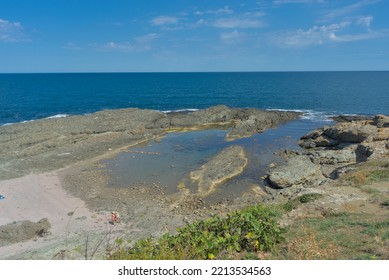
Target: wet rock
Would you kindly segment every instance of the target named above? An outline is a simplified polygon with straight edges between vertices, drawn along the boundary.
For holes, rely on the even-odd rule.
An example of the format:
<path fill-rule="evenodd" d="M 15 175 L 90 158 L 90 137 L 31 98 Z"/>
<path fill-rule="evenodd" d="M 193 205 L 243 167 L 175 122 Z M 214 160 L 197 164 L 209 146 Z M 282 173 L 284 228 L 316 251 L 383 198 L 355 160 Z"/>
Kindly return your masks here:
<path fill-rule="evenodd" d="M 277 167 L 272 171 L 271 171 L 268 178 L 271 185 L 277 188 L 288 188 L 297 185 L 311 185 L 317 183 L 324 179 L 319 165 L 312 163 L 310 159 L 306 156 L 297 156 L 288 160 L 286 164 Z"/>
<path fill-rule="evenodd" d="M 265 129 L 296 118 L 300 115 L 293 112 L 279 112 L 254 109 L 238 109 L 225 106 L 216 106 L 210 108 L 193 112 L 179 112 L 165 113 L 153 110 L 142 110 L 134 108 L 115 110 L 106 110 L 83 116 L 71 116 L 64 118 L 46 119 L 0 127 L 0 152 L 2 161 L 7 168 L 0 169 L 0 179 L 8 179 L 30 173 L 54 170 L 88 159 L 92 159 L 105 153 L 113 153 L 119 149 L 144 141 L 148 141 L 164 134 L 169 130 L 182 129 L 201 129 L 210 127 L 225 128 L 237 127 L 233 134 L 235 138 L 246 137 Z"/>
<path fill-rule="evenodd" d="M 201 166 L 199 170 L 191 172 L 190 175 L 191 180 L 198 183 L 198 191 L 201 196 L 206 196 L 210 194 L 215 191 L 217 186 L 223 182 L 238 175 L 243 172 L 248 160 L 245 154 L 244 149 L 240 146 L 231 146 L 225 149 L 220 153 L 205 164 Z"/>
<path fill-rule="evenodd" d="M 341 116 L 336 116 L 332 118 L 334 121 L 339 122 L 349 122 L 362 121 L 366 121 L 374 119 L 370 116 L 356 115 L 339 115 Z"/>
<path fill-rule="evenodd" d="M 256 133 L 264 131 L 266 129 L 274 127 L 289 120 L 296 119 L 299 115 L 299 113 L 292 112 L 274 111 L 267 111 L 252 109 L 237 109 L 235 113 L 235 125 L 227 136 L 227 140 L 232 140 L 240 138 L 249 137 Z"/>

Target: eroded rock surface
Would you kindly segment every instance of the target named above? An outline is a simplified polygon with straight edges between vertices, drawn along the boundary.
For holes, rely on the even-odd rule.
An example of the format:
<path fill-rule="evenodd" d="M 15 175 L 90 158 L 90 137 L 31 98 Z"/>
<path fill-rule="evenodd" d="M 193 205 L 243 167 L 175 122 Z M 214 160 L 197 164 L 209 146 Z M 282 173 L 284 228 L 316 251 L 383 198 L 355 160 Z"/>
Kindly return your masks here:
<path fill-rule="evenodd" d="M 285 164 L 277 167 L 271 171 L 268 178 L 272 186 L 279 188 L 287 188 L 298 185 L 306 185 L 318 182 L 324 179 L 319 165 L 312 163 L 308 156 L 297 156 L 292 158 Z"/>
<path fill-rule="evenodd" d="M 0 169 L 0 179 L 10 179 L 33 172 L 39 172 L 59 169 L 74 163 L 104 155 L 110 151 L 114 151 L 121 148 L 154 138 L 172 130 L 199 129 L 210 127 L 231 128 L 230 138 L 249 137 L 254 133 L 260 132 L 267 128 L 273 127 L 283 122 L 297 118 L 301 114 L 293 112 L 285 112 L 267 111 L 255 109 L 237 109 L 224 106 L 216 106 L 210 108 L 193 112 L 179 112 L 165 113 L 153 110 L 142 110 L 134 108 L 117 110 L 108 110 L 82 116 L 71 116 L 64 118 L 46 119 L 0 127 L 0 152 L 1 156 Z"/>
<path fill-rule="evenodd" d="M 286 151 L 287 161 L 284 165 L 278 167 L 271 171 L 268 178 L 271 185 L 277 188 L 289 188 L 293 186 L 298 186 L 298 188 L 310 186 L 317 186 L 325 181 L 324 177 L 331 179 L 337 179 L 346 167 L 360 162 L 371 160 L 378 160 L 389 156 L 389 117 L 382 115 L 378 115 L 373 118 L 357 117 L 349 117 L 340 118 L 340 122 L 332 126 L 327 126 L 312 131 L 301 137 L 299 144 L 305 150 L 297 152 Z"/>
<path fill-rule="evenodd" d="M 191 172 L 190 175 L 191 180 L 198 182 L 198 191 L 201 196 L 206 196 L 210 194 L 215 191 L 216 187 L 223 182 L 238 175 L 242 173 L 248 161 L 243 148 L 235 145 L 236 146 L 231 146 L 225 149 L 220 153 L 205 164 L 201 166 L 199 170 Z"/>

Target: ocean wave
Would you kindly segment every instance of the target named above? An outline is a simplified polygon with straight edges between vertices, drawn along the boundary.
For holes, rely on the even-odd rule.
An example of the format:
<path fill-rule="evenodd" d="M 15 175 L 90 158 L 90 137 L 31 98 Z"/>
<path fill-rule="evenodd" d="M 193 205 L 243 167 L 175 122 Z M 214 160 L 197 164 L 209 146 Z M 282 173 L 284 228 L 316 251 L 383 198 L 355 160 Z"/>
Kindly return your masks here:
<path fill-rule="evenodd" d="M 58 114 L 44 118 L 47 119 L 62 118 L 70 116 L 67 114 Z"/>
<path fill-rule="evenodd" d="M 68 117 L 70 115 L 66 114 L 57 114 L 47 117 L 41 118 L 29 120 L 19 121 L 21 122 L 8 123 L 0 124 L 0 126 L 8 126 L 16 124 L 20 124 L 32 122 L 44 119 L 52 119 Z"/>
<path fill-rule="evenodd" d="M 192 112 L 199 111 L 199 109 L 189 108 L 188 109 L 184 109 L 170 110 L 163 110 L 160 112 L 164 113 L 168 113 L 183 112 Z"/>
<path fill-rule="evenodd" d="M 283 109 L 274 108 L 270 109 L 266 109 L 266 110 L 271 111 L 289 111 L 301 113 L 300 119 L 307 120 L 323 122 L 329 122 L 333 121 L 332 117 L 333 117 L 337 114 L 332 113 L 319 111 L 303 109 Z"/>
<path fill-rule="evenodd" d="M 26 120 L 24 121 L 12 123 L 7 123 L 0 125 L 1 126 L 9 126 L 14 124 L 18 124 L 27 123 L 35 121 L 36 120 Z"/>

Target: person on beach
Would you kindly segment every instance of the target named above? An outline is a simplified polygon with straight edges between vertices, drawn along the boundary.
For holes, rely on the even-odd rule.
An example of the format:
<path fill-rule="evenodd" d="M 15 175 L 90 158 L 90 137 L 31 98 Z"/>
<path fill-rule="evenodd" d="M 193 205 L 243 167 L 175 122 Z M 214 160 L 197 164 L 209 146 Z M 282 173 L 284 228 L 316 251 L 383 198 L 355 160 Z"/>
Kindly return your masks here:
<path fill-rule="evenodd" d="M 112 211 L 111 214 L 112 214 L 111 221 L 114 226 L 115 222 L 118 223 L 120 223 L 120 217 L 119 212 L 115 211 Z"/>

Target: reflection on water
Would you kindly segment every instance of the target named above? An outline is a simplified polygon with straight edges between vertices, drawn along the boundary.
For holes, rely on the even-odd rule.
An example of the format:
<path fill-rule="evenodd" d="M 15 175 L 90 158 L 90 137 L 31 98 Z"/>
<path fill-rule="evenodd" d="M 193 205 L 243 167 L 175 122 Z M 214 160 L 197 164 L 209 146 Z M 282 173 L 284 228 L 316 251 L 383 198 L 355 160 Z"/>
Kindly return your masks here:
<path fill-rule="evenodd" d="M 147 144 L 129 148 L 127 152 L 121 153 L 114 159 L 105 162 L 110 175 L 109 186 L 116 187 L 152 186 L 156 185 L 166 187 L 166 193 L 172 194 L 178 192 L 177 185 L 182 179 L 189 183 L 188 174 L 192 171 L 196 170 L 228 145 L 240 145 L 244 147 L 249 162 L 243 173 L 218 187 L 217 191 L 208 198 L 214 199 L 239 196 L 248 191 L 254 185 L 262 184 L 262 177 L 266 172 L 270 163 L 280 161 L 274 153 L 280 149 L 300 149 L 296 142 L 304 134 L 327 123 L 314 122 L 309 120 L 296 120 L 251 137 L 228 142 L 224 141 L 228 131 L 215 129 L 199 131 L 181 132 L 170 133 L 158 140 L 151 141 Z M 192 192 L 196 193 L 196 187 L 189 185 Z"/>

